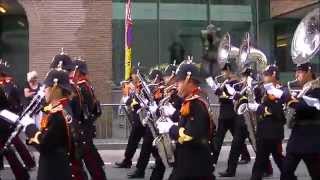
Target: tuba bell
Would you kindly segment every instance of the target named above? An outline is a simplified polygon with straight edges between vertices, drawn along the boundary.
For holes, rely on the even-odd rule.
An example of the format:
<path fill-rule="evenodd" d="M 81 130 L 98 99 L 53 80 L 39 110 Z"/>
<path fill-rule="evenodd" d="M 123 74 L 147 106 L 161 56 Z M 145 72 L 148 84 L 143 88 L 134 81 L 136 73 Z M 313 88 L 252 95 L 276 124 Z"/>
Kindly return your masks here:
<path fill-rule="evenodd" d="M 311 61 L 313 57 L 317 55 L 320 50 L 320 8 L 316 8 L 309 13 L 302 19 L 297 28 L 294 34 L 292 42 L 291 50 L 291 54 L 293 63 L 298 65 L 306 63 Z M 298 81 L 297 80 L 289 81 L 288 86 L 292 96 L 297 96 L 297 98 L 302 97 L 307 91 L 311 89 L 320 87 L 320 80 L 318 76 L 318 78 L 305 84 L 303 88 L 299 90 L 295 90 L 291 88 L 291 85 Z M 288 106 L 285 109 L 285 116 L 287 120 L 288 128 L 292 127 L 294 124 L 295 109 Z"/>
<path fill-rule="evenodd" d="M 231 44 L 231 38 L 229 33 L 226 33 L 220 42 L 218 49 L 218 63 L 221 70 L 225 65 L 227 63 L 231 60 L 237 59 L 239 54 L 239 48 L 236 47 Z M 225 83 L 220 80 L 223 76 L 222 74 L 215 77 L 216 82 L 220 83 L 222 85 Z"/>
<path fill-rule="evenodd" d="M 295 32 L 294 35 L 292 42 L 291 51 L 292 60 L 294 64 L 303 64 L 308 62 L 319 52 L 320 48 L 320 8 L 316 8 L 302 19 Z"/>
<path fill-rule="evenodd" d="M 255 69 L 258 75 L 262 73 L 263 71 L 267 66 L 267 58 L 265 54 L 261 51 L 253 47 L 251 43 L 250 35 L 247 31 L 247 33 L 245 33 L 245 36 L 240 47 L 239 53 L 239 57 L 237 62 L 238 66 L 242 70 L 251 65 L 253 64 L 256 66 L 252 69 Z"/>
<path fill-rule="evenodd" d="M 265 54 L 261 51 L 253 47 L 251 44 L 250 34 L 247 32 L 241 44 L 239 52 L 239 57 L 237 60 L 237 67 L 238 65 L 240 71 L 244 71 L 246 68 L 250 67 L 254 70 L 256 71 L 258 83 L 256 81 L 255 84 L 259 84 L 259 77 L 267 66 L 267 59 Z M 252 77 L 247 77 L 247 79 L 243 82 L 247 85 L 241 90 L 240 94 L 248 93 L 248 99 L 249 103 L 254 102 L 255 102 L 255 99 L 254 94 L 252 91 L 253 81 Z M 238 114 L 243 114 L 248 111 L 248 107 L 245 105 L 236 105 L 236 109 Z"/>
<path fill-rule="evenodd" d="M 231 45 L 231 41 L 230 34 L 228 33 L 226 33 L 223 37 L 219 45 L 218 52 L 218 59 L 219 65 L 221 68 L 231 59 L 236 59 L 238 57 L 239 53 L 239 48 L 236 47 Z"/>

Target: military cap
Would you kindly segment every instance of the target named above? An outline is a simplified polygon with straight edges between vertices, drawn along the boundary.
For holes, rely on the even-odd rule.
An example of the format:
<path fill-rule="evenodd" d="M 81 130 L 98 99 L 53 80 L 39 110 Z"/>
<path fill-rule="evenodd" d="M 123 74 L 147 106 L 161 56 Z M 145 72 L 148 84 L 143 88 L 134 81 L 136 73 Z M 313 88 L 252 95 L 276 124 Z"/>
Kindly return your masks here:
<path fill-rule="evenodd" d="M 74 66 L 75 70 L 79 70 L 80 72 L 84 74 L 88 74 L 88 69 L 86 61 L 79 59 L 77 59 L 73 61 Z"/>
<path fill-rule="evenodd" d="M 250 67 L 246 67 L 242 70 L 244 71 L 241 71 L 241 75 L 244 76 L 252 76 L 253 74 L 254 73 L 252 68 Z"/>
<path fill-rule="evenodd" d="M 299 70 L 303 71 L 307 71 L 312 70 L 312 64 L 309 62 L 302 64 L 297 64 L 296 69 L 296 71 L 300 71 Z"/>
<path fill-rule="evenodd" d="M 233 70 L 232 67 L 231 63 L 227 62 L 226 64 L 225 62 L 224 68 L 223 66 L 221 70 L 223 70 L 221 71 L 228 70 L 232 71 Z"/>
<path fill-rule="evenodd" d="M 68 71 L 70 71 L 74 70 L 74 65 L 71 58 L 63 52 L 60 52 L 62 53 L 56 55 L 53 59 L 50 66 L 51 69 L 60 69 Z"/>
<path fill-rule="evenodd" d="M 271 76 L 275 74 L 276 78 L 279 79 L 279 70 L 277 66 L 275 65 L 268 65 L 263 72 L 263 75 L 267 76 Z"/>
<path fill-rule="evenodd" d="M 185 80 L 187 76 L 190 76 L 190 78 L 199 82 L 199 84 L 202 80 L 200 73 L 200 69 L 193 63 L 183 63 L 181 64 L 180 64 L 176 71 L 176 75 L 177 81 Z"/>
<path fill-rule="evenodd" d="M 44 81 L 44 85 L 45 85 L 49 87 L 54 87 L 52 86 L 56 85 L 61 88 L 67 90 L 71 92 L 72 90 L 71 84 L 70 84 L 69 80 L 69 76 L 67 72 L 60 70 L 56 70 L 54 69 L 50 71 L 49 72 L 46 77 Z"/>

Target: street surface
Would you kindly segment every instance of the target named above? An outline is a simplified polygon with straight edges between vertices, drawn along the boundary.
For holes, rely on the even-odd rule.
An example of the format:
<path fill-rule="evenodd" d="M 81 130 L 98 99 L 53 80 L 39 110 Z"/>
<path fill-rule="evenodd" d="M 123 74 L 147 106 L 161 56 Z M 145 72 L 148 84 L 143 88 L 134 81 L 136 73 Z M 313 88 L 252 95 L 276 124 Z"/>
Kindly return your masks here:
<path fill-rule="evenodd" d="M 113 163 L 122 159 L 124 150 L 99 150 L 105 162 L 106 166 L 106 171 L 108 180 L 123 180 L 127 179 L 127 173 L 134 170 L 134 166 L 130 169 L 118 169 L 113 167 Z M 251 148 L 249 148 L 251 152 L 252 160 L 250 164 L 246 165 L 239 165 L 238 167 L 237 176 L 233 178 L 216 178 L 223 180 L 249 180 L 250 178 L 252 168 L 254 160 L 254 154 Z M 224 146 L 221 152 L 222 154 L 219 160 L 217 168 L 216 173 L 219 172 L 224 171 L 227 165 L 227 160 L 230 148 L 230 146 Z M 301 162 L 296 172 L 300 180 L 310 180 L 308 173 L 304 164 Z M 1 173 L 1 180 L 13 180 L 14 178 L 9 167 L 6 162 L 6 168 Z M 275 164 L 273 162 L 274 174 L 272 178 L 265 178 L 272 180 L 278 180 L 280 175 L 280 174 Z M 145 179 L 149 179 L 150 174 L 152 169 L 150 168 L 155 163 L 151 158 L 149 167 L 147 169 Z M 32 180 L 36 180 L 36 169 L 31 171 Z M 136 162 L 138 155 L 139 151 L 135 154 L 134 162 Z M 166 173 L 165 179 L 167 179 L 170 173 L 170 169 Z M 38 157 L 38 153 L 34 153 L 34 154 Z"/>

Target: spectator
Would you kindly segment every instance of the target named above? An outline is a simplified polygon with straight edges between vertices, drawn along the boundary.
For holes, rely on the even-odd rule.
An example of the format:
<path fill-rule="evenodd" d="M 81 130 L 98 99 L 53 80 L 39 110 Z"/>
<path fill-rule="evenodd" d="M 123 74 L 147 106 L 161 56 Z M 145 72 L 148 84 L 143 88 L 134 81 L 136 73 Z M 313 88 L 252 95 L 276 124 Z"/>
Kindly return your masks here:
<path fill-rule="evenodd" d="M 32 71 L 28 73 L 27 74 L 27 82 L 25 87 L 24 88 L 25 104 L 26 105 L 28 105 L 32 99 L 35 94 L 36 94 L 39 89 L 40 86 L 37 79 L 38 79 L 38 75 L 36 71 Z"/>

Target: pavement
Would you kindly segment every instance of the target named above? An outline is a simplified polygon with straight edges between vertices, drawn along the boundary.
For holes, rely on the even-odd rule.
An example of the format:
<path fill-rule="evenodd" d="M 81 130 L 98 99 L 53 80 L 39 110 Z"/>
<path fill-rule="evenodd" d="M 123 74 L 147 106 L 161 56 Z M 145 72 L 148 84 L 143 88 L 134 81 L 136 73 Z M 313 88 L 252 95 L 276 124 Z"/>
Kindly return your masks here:
<path fill-rule="evenodd" d="M 133 171 L 134 167 L 130 169 L 122 169 L 114 168 L 113 163 L 120 160 L 123 158 L 124 150 L 99 150 L 102 157 L 105 162 L 105 168 L 108 180 L 123 180 L 127 179 L 127 173 Z M 237 176 L 233 178 L 216 178 L 223 180 L 250 180 L 251 172 L 254 160 L 254 157 L 252 157 L 252 161 L 246 165 L 239 165 L 237 171 Z M 227 165 L 227 160 L 230 149 L 230 146 L 223 146 L 220 157 L 218 163 L 216 173 L 220 172 L 225 170 Z M 308 177 L 308 173 L 304 164 L 300 163 L 297 169 L 296 174 L 300 180 L 310 180 L 310 177 Z M 13 180 L 14 178 L 9 167 L 6 162 L 5 164 L 6 169 L 0 172 L 0 176 L 2 180 Z M 274 175 L 270 178 L 265 178 L 272 180 L 279 180 L 280 173 L 278 169 L 273 162 Z M 155 160 L 151 159 L 148 167 L 146 173 L 145 179 L 149 179 L 152 169 L 149 167 L 153 165 Z M 31 180 L 36 180 L 36 175 L 37 169 L 35 169 L 30 172 L 32 177 Z M 134 158 L 134 166 L 136 163 L 136 161 L 139 154 L 139 149 Z M 168 169 L 164 178 L 167 179 L 169 175 L 171 170 Z M 255 156 L 250 146 L 249 150 L 252 156 Z M 38 153 L 34 151 L 34 155 L 38 158 Z"/>

